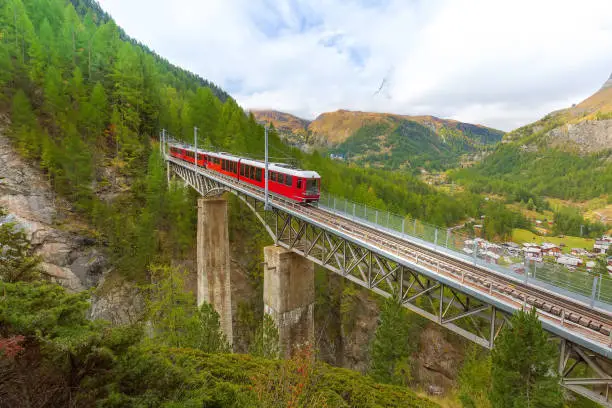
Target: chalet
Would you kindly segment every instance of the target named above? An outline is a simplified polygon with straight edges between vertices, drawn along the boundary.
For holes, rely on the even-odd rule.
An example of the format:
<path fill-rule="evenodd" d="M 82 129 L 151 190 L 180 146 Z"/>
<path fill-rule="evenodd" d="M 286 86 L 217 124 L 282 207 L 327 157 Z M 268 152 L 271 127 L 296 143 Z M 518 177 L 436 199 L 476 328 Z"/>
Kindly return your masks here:
<path fill-rule="evenodd" d="M 541 262 L 543 258 L 542 257 L 542 251 L 540 247 L 536 246 L 530 246 L 525 249 L 525 259 L 529 261 L 532 261 Z"/>
<path fill-rule="evenodd" d="M 596 264 L 596 262 L 594 261 L 587 261 L 585 265 L 586 265 L 586 269 L 589 273 L 590 272 L 595 268 Z"/>
<path fill-rule="evenodd" d="M 576 257 L 583 256 L 588 256 L 590 255 L 589 251 L 586 250 L 582 248 L 572 248 L 570 254 Z"/>
<path fill-rule="evenodd" d="M 598 254 L 606 254 L 612 245 L 612 237 L 604 235 L 602 238 L 596 240 L 593 247 L 593 252 L 597 253 Z"/>
<path fill-rule="evenodd" d="M 515 257 L 520 256 L 523 250 L 522 249 L 519 245 L 513 242 L 507 242 L 502 245 L 506 254 L 510 256 Z"/>
<path fill-rule="evenodd" d="M 562 254 L 560 247 L 554 244 L 550 243 L 544 243 L 541 245 L 542 253 L 545 256 L 551 256 L 558 257 Z"/>
<path fill-rule="evenodd" d="M 578 266 L 581 266 L 583 262 L 581 259 L 573 256 L 563 255 L 564 256 L 560 256 L 557 260 L 557 264 L 558 263 L 572 269 Z"/>
<path fill-rule="evenodd" d="M 484 253 L 484 257 L 487 262 L 492 263 L 498 264 L 499 263 L 500 255 L 490 250 L 488 250 Z"/>

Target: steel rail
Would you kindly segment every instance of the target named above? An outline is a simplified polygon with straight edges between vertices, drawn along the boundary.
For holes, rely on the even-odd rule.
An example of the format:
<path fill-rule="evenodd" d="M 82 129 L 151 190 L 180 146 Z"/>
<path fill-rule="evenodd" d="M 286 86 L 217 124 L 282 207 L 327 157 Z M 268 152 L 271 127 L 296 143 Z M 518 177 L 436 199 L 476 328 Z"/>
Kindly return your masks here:
<path fill-rule="evenodd" d="M 460 284 L 498 299 L 510 302 L 515 309 L 527 304 L 534 306 L 541 318 L 549 320 L 553 324 L 572 330 L 576 330 L 604 347 L 610 355 L 610 340 L 612 336 L 612 319 L 609 313 L 599 310 L 593 310 L 581 302 L 558 295 L 546 289 L 523 283 L 514 278 L 506 277 L 498 273 L 456 259 L 446 254 L 437 252 L 427 247 L 416 244 L 365 224 L 314 206 L 297 204 L 277 195 L 271 195 L 271 206 L 283 211 L 289 211 L 295 213 L 307 221 L 311 220 L 327 226 L 331 231 L 337 230 L 351 237 L 356 243 L 363 242 L 379 249 L 382 254 L 388 253 L 397 254 L 398 258 L 413 262 L 435 274 L 443 275 L 455 281 L 460 277 Z M 233 178 L 218 174 L 171 157 L 166 156 L 166 160 L 225 184 L 228 188 L 243 192 L 259 200 L 263 200 L 263 193 L 257 188 Z"/>
<path fill-rule="evenodd" d="M 588 306 L 578 301 L 567 299 L 561 295 L 555 294 L 545 289 L 526 284 L 485 269 L 455 259 L 443 253 L 436 252 L 430 248 L 424 247 L 409 241 L 403 240 L 394 235 L 381 231 L 359 222 L 342 217 L 343 222 L 334 221 L 338 218 L 335 213 L 313 207 L 309 207 L 313 209 L 311 216 L 325 219 L 325 221 L 333 224 L 370 239 L 374 236 L 378 242 L 385 241 L 387 245 L 392 244 L 396 251 L 401 245 L 418 251 L 427 258 L 421 258 L 420 260 L 430 259 L 430 265 L 436 266 L 439 273 L 442 259 L 445 264 L 475 275 L 472 280 L 489 290 L 497 284 L 496 292 L 505 292 L 506 296 L 529 304 L 550 314 L 561 317 L 569 322 L 575 323 L 608 337 L 612 328 L 612 315 L 605 311 L 595 312 Z M 326 216 L 320 217 L 322 211 Z M 471 277 L 463 274 L 464 278 Z M 564 314 L 565 309 L 569 311 Z"/>

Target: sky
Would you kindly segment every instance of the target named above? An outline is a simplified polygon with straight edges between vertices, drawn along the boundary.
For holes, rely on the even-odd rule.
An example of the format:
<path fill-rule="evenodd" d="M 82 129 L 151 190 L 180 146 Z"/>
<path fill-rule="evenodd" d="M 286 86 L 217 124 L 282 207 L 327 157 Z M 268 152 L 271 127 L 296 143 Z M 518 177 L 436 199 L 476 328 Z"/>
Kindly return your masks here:
<path fill-rule="evenodd" d="M 426 114 L 489 126 L 508 131 L 538 119 L 548 113 L 581 101 L 599 89 L 612 72 L 612 0 L 223 0 L 99 0 L 100 4 L 126 32 L 173 63 L 196 73 L 226 89 L 244 109 L 273 109 L 312 119 L 324 112 L 344 109 L 416 115 Z"/>

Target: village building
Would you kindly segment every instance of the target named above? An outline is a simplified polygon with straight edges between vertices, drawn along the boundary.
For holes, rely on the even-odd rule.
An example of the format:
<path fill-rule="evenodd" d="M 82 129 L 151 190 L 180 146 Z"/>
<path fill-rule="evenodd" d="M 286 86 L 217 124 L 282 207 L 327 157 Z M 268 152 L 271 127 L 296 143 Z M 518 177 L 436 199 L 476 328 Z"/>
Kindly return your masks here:
<path fill-rule="evenodd" d="M 597 254 L 606 254 L 612 245 L 612 237 L 605 235 L 601 238 L 596 240 L 593 247 L 593 252 Z"/>
<path fill-rule="evenodd" d="M 542 243 L 541 247 L 543 256 L 550 256 L 559 257 L 562 253 L 561 248 L 558 246 L 554 244 L 550 243 Z"/>
<path fill-rule="evenodd" d="M 541 262 L 543 258 L 542 251 L 540 247 L 536 246 L 530 246 L 526 248 L 525 253 L 525 259 L 529 261 L 532 261 Z"/>
<path fill-rule="evenodd" d="M 577 267 L 582 265 L 583 262 L 582 259 L 572 256 L 566 255 L 562 255 L 564 256 L 560 256 L 557 260 L 557 264 L 558 263 L 567 267 L 570 269 L 573 269 Z"/>
<path fill-rule="evenodd" d="M 582 248 L 572 248 L 570 252 L 571 254 L 572 255 L 576 257 L 585 256 L 590 256 L 591 254 L 590 252 Z"/>
<path fill-rule="evenodd" d="M 485 260 L 490 263 L 498 264 L 501 256 L 494 252 L 490 250 L 489 250 L 484 253 Z"/>

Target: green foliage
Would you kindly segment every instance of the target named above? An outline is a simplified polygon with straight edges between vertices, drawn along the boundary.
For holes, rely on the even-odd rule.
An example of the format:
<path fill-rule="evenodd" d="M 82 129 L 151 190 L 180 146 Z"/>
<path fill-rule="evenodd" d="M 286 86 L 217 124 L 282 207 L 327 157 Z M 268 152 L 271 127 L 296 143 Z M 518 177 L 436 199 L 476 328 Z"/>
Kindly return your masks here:
<path fill-rule="evenodd" d="M 532 151 L 525 150 L 517 143 L 502 144 L 478 165 L 472 168 L 458 170 L 451 173 L 451 178 L 468 186 L 471 191 L 475 192 L 498 193 L 505 194 L 511 198 L 523 191 L 527 191 L 538 196 L 546 196 L 564 199 L 585 200 L 609 193 L 612 189 L 612 163 L 609 159 L 611 152 L 607 151 L 581 156 L 575 154 L 549 148 Z"/>
<path fill-rule="evenodd" d="M 152 284 L 147 287 L 148 294 L 147 305 L 150 321 L 153 327 L 153 337 L 155 343 L 173 347 L 188 347 L 211 353 L 218 352 L 229 352 L 230 348 L 220 328 L 219 315 L 210 304 L 204 303 L 198 308 L 194 294 L 185 291 L 183 274 L 175 268 L 164 266 L 152 266 L 151 271 L 151 278 Z"/>
<path fill-rule="evenodd" d="M 506 240 L 511 238 L 513 229 L 518 228 L 529 228 L 529 223 L 522 214 L 508 210 L 502 202 L 498 201 L 490 201 L 483 207 L 483 213 L 485 217 L 483 225 L 484 230 L 484 234 L 487 239 L 501 239 Z"/>
<path fill-rule="evenodd" d="M 565 235 L 591 237 L 594 238 L 602 235 L 607 229 L 605 225 L 601 223 L 588 221 L 581 215 L 577 209 L 569 207 L 563 207 L 554 212 L 554 218 L 553 233 L 557 235 Z"/>
<path fill-rule="evenodd" d="M 0 283 L 0 338 L 17 334 L 25 335 L 24 349 L 12 359 L 0 359 L 0 391 L 5 406 L 70 406 L 131 407 L 271 407 L 269 397 L 279 396 L 267 386 L 274 383 L 288 390 L 284 400 L 296 402 L 295 407 L 317 406 L 340 407 L 380 407 L 433 408 L 438 406 L 427 400 L 416 396 L 406 388 L 377 384 L 371 379 L 349 370 L 334 368 L 313 361 L 308 355 L 288 361 L 270 360 L 245 355 L 209 353 L 191 348 L 168 348 L 166 340 L 156 336 L 143 340 L 142 330 L 137 326 L 110 328 L 101 322 L 92 322 L 85 317 L 89 306 L 87 293 L 72 295 L 57 285 L 38 283 Z M 168 320 L 179 316 L 173 309 L 179 305 L 165 301 Z M 162 311 L 162 307 L 154 307 L 155 315 Z M 53 388 L 53 393 L 43 392 Z M 154 325 L 154 332 L 160 329 Z"/>
<path fill-rule="evenodd" d="M 487 353 L 483 353 L 480 346 L 473 345 L 466 356 L 460 371 L 458 379 L 458 393 L 459 399 L 464 408 L 488 408 L 492 406 L 489 400 L 489 395 L 491 388 L 491 356 Z"/>
<path fill-rule="evenodd" d="M 15 223 L 9 222 L 5 222 L 0 224 L 0 281 L 11 282 L 34 280 L 39 274 L 38 267 L 40 260 L 37 256 L 32 255 L 31 247 L 26 235 Z M 0 207 L 0 222 L 2 221 L 4 214 Z"/>
<path fill-rule="evenodd" d="M 415 121 L 403 119 L 390 119 L 386 122 L 364 125 L 332 151 L 343 154 L 346 158 L 355 163 L 391 170 L 406 169 L 416 172 L 419 168 L 434 170 L 448 169 L 457 165 L 461 156 L 467 152 L 472 152 L 482 148 L 481 144 L 495 143 L 501 140 L 501 133 L 493 130 L 465 125 L 466 129 L 457 129 L 444 126 L 435 131 Z"/>
<path fill-rule="evenodd" d="M 406 340 L 414 337 L 416 327 L 406 309 L 395 298 L 387 298 L 382 305 L 379 317 L 379 324 L 376 330 L 371 346 L 369 375 L 377 382 L 400 385 L 407 385 L 411 378 L 410 356 L 414 351 L 414 343 Z"/>
<path fill-rule="evenodd" d="M 261 325 L 258 328 L 255 334 L 255 340 L 251 345 L 249 351 L 252 355 L 269 359 L 278 359 L 280 355 L 279 344 L 278 329 L 274 321 L 270 315 L 264 313 Z"/>
<path fill-rule="evenodd" d="M 554 343 L 548 342 L 548 336 L 543 329 L 534 308 L 527 312 L 520 310 L 511 318 L 512 325 L 500 334 L 492 353 L 491 388 L 490 398 L 492 406 L 501 408 L 562 407 L 563 403 L 563 394 L 554 369 L 556 351 Z"/>

